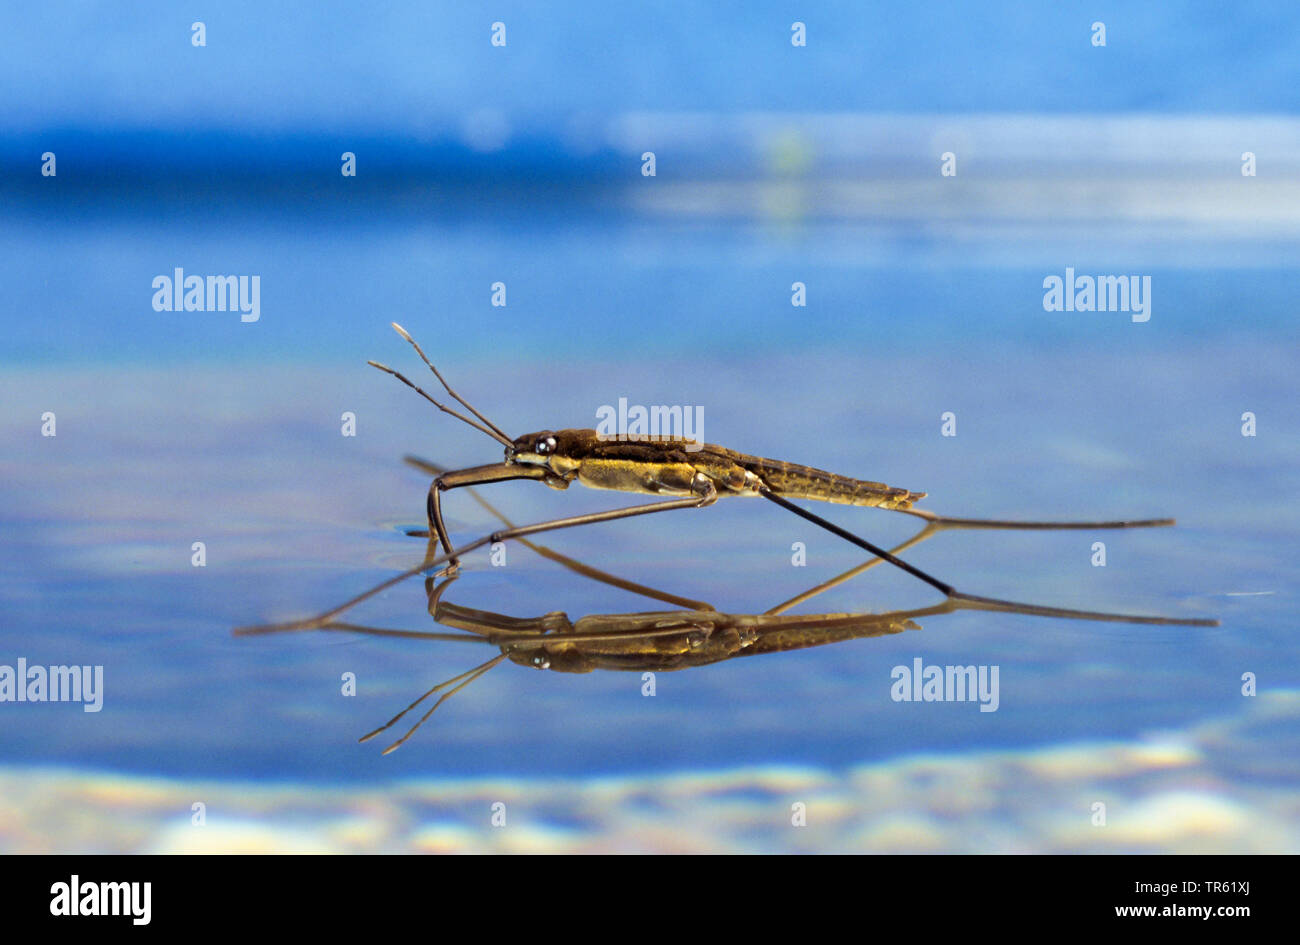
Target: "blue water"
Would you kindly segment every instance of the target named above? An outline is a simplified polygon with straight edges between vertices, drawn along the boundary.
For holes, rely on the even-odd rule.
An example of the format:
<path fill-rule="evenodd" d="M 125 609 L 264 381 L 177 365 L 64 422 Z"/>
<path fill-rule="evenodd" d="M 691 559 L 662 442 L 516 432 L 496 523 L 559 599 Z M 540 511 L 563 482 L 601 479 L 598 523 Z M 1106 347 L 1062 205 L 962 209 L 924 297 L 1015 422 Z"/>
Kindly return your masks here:
<path fill-rule="evenodd" d="M 304 19 L 277 5 L 224 5 L 203 50 L 188 45 L 190 15 L 140 4 L 105 21 L 96 6 L 55 5 L 5 18 L 0 193 L 2 552 L 0 662 L 103 664 L 105 709 L 89 715 L 73 705 L 0 705 L 0 755 L 8 768 L 238 783 L 391 786 L 405 778 L 594 779 L 770 767 L 846 772 L 909 758 L 1188 738 L 1214 763 L 1165 790 L 1206 790 L 1257 816 L 1272 803 L 1251 790 L 1295 791 L 1299 668 L 1290 627 L 1297 577 L 1297 275 L 1294 9 L 1249 4 L 1224 22 L 1209 4 L 1149 10 L 953 5 L 871 13 L 845 3 L 808 13 L 809 47 L 789 46 L 789 13 L 778 5 L 653 14 L 579 4 L 547 15 L 524 5 L 377 12 L 330 4 Z M 427 479 L 399 462 L 409 452 L 453 468 L 495 461 L 501 448 L 363 364 L 368 357 L 418 371 L 389 320 L 408 327 L 460 389 L 508 432 L 591 424 L 606 402 L 702 404 L 708 441 L 928 492 L 927 507 L 957 515 L 1042 518 L 1179 517 L 1178 528 L 1110 533 L 952 533 L 918 547 L 908 559 L 971 592 L 1066 606 L 1223 619 L 1218 629 L 1137 627 L 968 612 L 921 620 L 922 631 L 660 675 L 649 699 L 637 674 L 565 676 L 505 664 L 456 697 L 399 753 L 354 743 L 425 689 L 491 655 L 487 647 L 310 633 L 237 640 L 231 627 L 318 612 L 418 561 Z M 543 541 L 573 557 L 733 613 L 757 613 L 859 561 L 853 548 L 762 502 L 736 502 L 558 534 Z M 516 546 L 501 569 L 477 553 L 447 600 L 513 616 L 618 613 L 662 606 L 579 578 Z M 894 703 L 889 671 L 913 660 L 1001 667 L 1001 708 Z M 151 280 L 175 269 L 260 276 L 261 316 L 153 310 Z M 1151 321 L 1117 313 L 1044 311 L 1042 280 L 1065 271 L 1151 277 Z M 617 506 L 619 495 L 522 483 L 485 490 L 520 523 Z M 927 587 L 881 568 L 801 609 L 810 613 L 920 606 L 935 599 Z M 358 608 L 356 621 L 434 630 L 418 579 Z M 834 520 L 883 544 L 911 533 L 897 515 L 837 507 Z M 449 527 L 465 541 L 497 526 L 462 493 L 448 500 Z M 938 141 L 971 142 L 957 179 L 937 178 Z M 1264 722 L 1240 689 L 1248 671 L 1275 708 Z M 1238 154 L 1259 149 L 1260 177 L 1240 176 Z M 359 154 L 358 178 L 338 175 L 341 151 Z M 1107 49 L 1086 42 L 1092 20 L 1108 23 Z M 507 48 L 487 44 L 491 21 L 508 23 Z M 57 177 L 39 177 L 39 154 L 58 153 Z M 659 175 L 640 175 L 644 149 L 658 150 Z M 38 834 L 54 821 L 32 806 L 26 820 Z M 193 541 L 206 543 L 207 566 L 191 567 Z M 57 437 L 39 435 L 44 412 L 57 415 Z M 1106 541 L 1107 567 L 1091 566 L 1095 540 Z M 356 414 L 357 436 L 339 435 L 344 411 Z M 792 543 L 806 544 L 807 567 L 791 566 Z M 494 282 L 507 284 L 507 306 L 490 304 Z M 356 674 L 357 696 L 340 695 L 342 674 Z M 806 285 L 807 306 L 791 306 L 792 283 Z M 939 435 L 951 410 L 958 436 Z"/>
<path fill-rule="evenodd" d="M 22 707 L 24 724 L 5 730 L 12 757 L 48 763 L 69 760 L 178 775 L 373 779 L 411 770 L 465 773 L 607 772 L 777 760 L 836 764 L 898 752 L 1142 733 L 1238 705 L 1238 668 L 1266 659 L 1274 685 L 1295 685 L 1298 668 L 1282 626 L 1293 580 L 1295 529 L 1284 498 L 1294 490 L 1294 347 L 1269 315 L 1274 272 L 1156 272 L 1154 284 L 1203 300 L 1191 312 L 1154 292 L 1153 321 L 1140 326 L 1117 314 L 1050 315 L 1023 303 L 978 328 L 931 314 L 930 262 L 890 272 L 895 299 L 881 304 L 867 288 L 884 281 L 875 266 L 835 273 L 844 285 L 856 281 L 874 320 L 773 314 L 741 323 L 733 351 L 706 313 L 732 311 L 718 282 L 750 294 L 756 267 L 717 265 L 711 302 L 645 304 L 663 317 L 648 327 L 616 305 L 581 301 L 585 330 L 554 331 L 516 313 L 455 319 L 429 310 L 400 315 L 463 389 L 510 432 L 594 423 L 596 406 L 618 401 L 703 404 L 708 439 L 929 491 L 931 508 L 971 515 L 1088 518 L 1177 514 L 1179 529 L 1094 535 L 948 534 L 915 551 L 915 561 L 967 589 L 1028 600 L 1228 619 L 1220 630 L 1121 628 L 972 614 L 935 618 L 921 634 L 738 662 L 674 676 L 653 703 L 640 697 L 638 677 L 563 677 L 504 666 L 452 703 L 426 743 L 388 759 L 347 743 L 436 680 L 465 668 L 479 648 L 309 636 L 234 641 L 230 626 L 322 610 L 418 559 L 422 546 L 400 532 L 422 521 L 426 479 L 397 462 L 408 451 L 457 467 L 495 460 L 499 448 L 359 362 L 367 355 L 412 368 L 406 347 L 376 314 L 284 297 L 249 326 L 230 313 L 136 313 L 130 342 L 119 325 L 87 350 L 113 345 L 128 363 L 18 367 L 7 377 L 6 530 L 11 557 L 6 649 L 34 661 L 104 663 L 109 681 L 106 711 L 92 718 L 64 707 Z M 853 550 L 774 509 L 737 500 L 705 511 L 558 534 L 549 543 L 573 556 L 732 612 L 758 612 L 853 563 Z M 501 571 L 479 558 L 448 599 L 521 617 L 561 608 L 573 617 L 657 606 L 572 576 L 518 548 Z M 888 698 L 887 669 L 918 654 L 1022 668 L 1031 688 L 990 716 L 947 705 L 931 716 L 901 715 Z M 489 489 L 519 522 L 621 505 L 617 495 L 509 484 Z M 827 611 L 918 605 L 934 598 L 928 588 L 879 571 L 828 597 Z M 499 235 L 498 241 L 586 274 L 574 295 L 615 297 L 626 289 L 614 252 L 598 280 L 589 252 Z M 367 607 L 381 625 L 431 628 L 416 581 Z M 1217 297 L 1229 284 L 1259 301 L 1260 322 L 1233 331 L 1216 322 Z M 835 520 L 876 539 L 906 537 L 906 527 L 880 511 L 836 510 Z M 497 526 L 461 494 L 448 500 L 454 530 L 466 540 Z M 956 287 L 969 269 L 943 272 L 954 295 L 1018 283 L 1014 268 Z M 352 261 L 349 281 L 382 286 L 395 262 Z M 303 259 L 313 236 L 285 234 L 262 253 Z M 126 228 L 111 242 L 146 256 L 157 240 Z M 728 255 L 715 233 L 694 241 L 699 258 Z M 644 287 L 673 281 L 664 263 L 631 278 Z M 1260 417 L 1261 436 L 1242 438 L 1238 416 L 1247 407 Z M 1104 684 L 1080 679 L 1080 655 L 1107 668 Z M 336 695 L 345 670 L 365 681 L 356 700 Z M 1108 568 L 1092 568 L 1088 548 L 1099 537 L 1109 544 Z M 181 362 L 148 358 L 166 332 Z M 59 436 L 38 438 L 39 415 L 55 410 Z M 809 568 L 790 567 L 792 541 L 812 548 Z M 190 568 L 191 541 L 208 543 L 208 567 Z M 358 437 L 338 435 L 343 410 L 357 413 Z M 938 435 L 943 411 L 957 412 L 958 437 Z M 358 354 L 335 357 L 348 321 Z M 281 267 L 305 285 L 317 268 Z M 925 302 L 906 305 L 909 278 Z M 786 271 L 808 265 L 794 247 Z M 500 337 L 494 352 L 466 349 Z"/>

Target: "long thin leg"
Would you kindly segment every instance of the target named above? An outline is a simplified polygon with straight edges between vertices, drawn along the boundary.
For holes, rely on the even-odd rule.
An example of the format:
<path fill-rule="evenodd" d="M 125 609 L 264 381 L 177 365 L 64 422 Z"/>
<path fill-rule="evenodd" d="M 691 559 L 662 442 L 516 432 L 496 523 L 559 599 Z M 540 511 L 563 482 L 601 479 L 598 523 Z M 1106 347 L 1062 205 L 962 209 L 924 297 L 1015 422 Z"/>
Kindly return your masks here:
<path fill-rule="evenodd" d="M 1176 520 L 1170 518 L 1135 520 L 1116 520 L 1085 522 L 1073 521 L 1067 522 L 970 519 L 940 515 L 926 510 L 897 510 L 926 520 L 925 526 L 911 538 L 890 550 L 890 554 L 896 556 L 945 529 L 1050 530 L 1091 530 L 1173 526 Z M 791 608 L 854 578 L 886 560 L 874 557 L 833 578 L 780 604 L 765 613 L 773 615 L 783 613 Z"/>
<path fill-rule="evenodd" d="M 439 476 L 430 486 L 427 501 L 427 515 L 430 527 L 434 531 L 444 550 L 450 554 L 453 550 L 441 513 L 441 493 L 451 489 L 504 481 L 523 479 L 543 479 L 552 474 L 541 467 L 519 465 L 508 463 L 499 463 L 447 472 Z M 457 557 L 452 555 L 448 570 L 453 571 L 459 564 Z"/>
<path fill-rule="evenodd" d="M 955 588 L 895 556 L 888 551 L 793 503 L 763 486 L 758 490 L 762 496 L 791 512 L 870 552 L 877 557 L 901 569 L 935 588 L 946 596 L 951 597 L 956 593 Z"/>
<path fill-rule="evenodd" d="M 332 622 L 333 618 L 382 592 L 433 566 L 442 559 L 435 559 L 426 554 L 425 559 L 418 565 L 394 576 L 329 610 L 308 618 L 280 623 L 238 627 L 233 630 L 235 636 L 248 636 L 289 631 L 322 629 L 326 625 Z"/>
<path fill-rule="evenodd" d="M 405 743 L 424 722 L 448 699 L 506 659 L 507 654 L 503 653 L 472 669 L 435 686 L 422 695 L 383 726 L 361 737 L 359 742 L 365 742 L 381 732 L 389 728 L 426 698 L 441 688 L 461 680 L 459 683 L 442 695 L 416 723 L 399 739 L 384 749 L 383 754 L 391 753 Z"/>
<path fill-rule="evenodd" d="M 712 504 L 717 498 L 716 490 L 708 480 L 700 476 L 702 494 L 698 495 L 558 519 L 496 531 L 440 556 L 431 554 L 436 547 L 432 540 L 424 559 L 421 563 L 352 598 L 340 605 L 313 617 L 277 624 L 238 628 L 234 632 L 237 636 L 293 630 L 318 629 L 342 613 L 385 590 L 417 574 L 436 568 L 483 546 L 543 532 L 640 516 L 678 509 L 701 508 Z"/>
<path fill-rule="evenodd" d="M 858 576 L 868 570 L 882 563 L 885 559 L 878 557 L 872 557 L 866 561 L 824 582 L 785 601 L 766 611 L 766 615 L 778 615 Z M 934 535 L 941 529 L 931 522 L 910 538 L 889 551 L 890 556 L 896 556 Z"/>
<path fill-rule="evenodd" d="M 934 587 L 952 602 L 974 609 L 993 610 L 1045 616 L 1158 624 L 1172 624 L 1192 626 L 1218 626 L 1218 620 L 1189 620 L 1103 613 L 1033 605 L 967 594 L 913 566 L 880 547 L 791 502 L 763 487 L 760 494 L 789 511 L 837 535 Z"/>
<path fill-rule="evenodd" d="M 1176 525 L 1176 519 L 1169 517 L 1152 519 L 1096 521 L 1029 521 L 964 518 L 940 515 L 927 510 L 911 508 L 896 510 L 946 528 L 1033 530 L 1049 530 L 1116 529 L 1146 527 L 1168 527 Z"/>
<path fill-rule="evenodd" d="M 575 573 L 593 580 L 652 599 L 690 610 L 716 610 L 711 604 L 682 597 L 622 578 L 579 561 L 543 545 L 521 538 L 519 542 L 537 554 Z M 475 489 L 471 488 L 469 494 L 481 507 L 500 521 L 508 528 L 514 527 L 514 523 Z M 408 455 L 404 459 L 408 464 L 437 478 L 447 474 L 448 470 L 432 462 Z M 428 537 L 432 532 L 407 532 L 420 537 Z"/>
<path fill-rule="evenodd" d="M 339 621 L 331 621 L 320 625 L 307 628 L 292 627 L 284 625 L 269 625 L 237 629 L 236 634 L 242 636 L 254 636 L 299 629 L 306 629 L 355 633 L 374 636 L 431 641 L 487 643 L 493 642 L 489 637 L 463 632 L 450 632 L 422 631 L 385 628 Z"/>

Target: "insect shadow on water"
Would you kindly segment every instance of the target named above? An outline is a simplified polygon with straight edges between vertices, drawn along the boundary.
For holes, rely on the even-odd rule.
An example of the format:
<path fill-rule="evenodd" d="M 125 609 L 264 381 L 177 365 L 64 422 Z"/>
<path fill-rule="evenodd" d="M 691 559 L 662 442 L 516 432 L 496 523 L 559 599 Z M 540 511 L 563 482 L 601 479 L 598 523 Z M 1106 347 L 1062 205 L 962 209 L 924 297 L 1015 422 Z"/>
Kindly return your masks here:
<path fill-rule="evenodd" d="M 962 592 L 896 556 L 946 529 L 1115 529 L 1174 525 L 1172 518 L 1091 522 L 1010 521 L 950 517 L 911 507 L 926 494 L 832 474 L 806 466 L 742 454 L 722 447 L 669 439 L 608 441 L 592 430 L 545 431 L 512 439 L 453 390 L 406 331 L 394 323 L 448 393 L 479 422 L 439 402 L 399 372 L 372 361 L 444 411 L 506 445 L 504 463 L 452 471 L 408 457 L 410 463 L 434 476 L 427 498 L 428 546 L 422 563 L 321 614 L 298 621 L 236 629 L 242 635 L 309 629 L 344 630 L 378 635 L 487 642 L 501 649 L 499 655 L 431 689 L 363 741 L 383 732 L 435 692 L 450 687 L 386 753 L 400 747 L 442 703 L 506 659 L 544 669 L 583 673 L 596 669 L 671 671 L 741 656 L 803 648 L 908 629 L 916 618 L 969 609 L 1063 618 L 1161 625 L 1217 626 L 1218 621 L 1087 611 L 1014 602 Z M 538 533 L 678 509 L 706 507 L 726 495 L 761 496 L 872 554 L 873 558 L 759 615 L 725 615 L 706 604 L 657 591 L 588 566 L 526 540 Z M 688 609 L 641 614 L 592 615 L 573 622 L 558 612 L 529 620 L 442 604 L 441 593 L 457 574 L 460 557 L 484 545 L 516 539 L 579 574 Z M 470 493 L 502 521 L 506 527 L 453 549 L 442 519 L 441 495 L 445 490 L 515 479 L 533 479 L 562 490 L 575 480 L 590 487 L 679 498 L 520 526 L 511 523 L 471 489 Z M 930 607 L 879 614 L 832 614 L 784 617 L 784 612 L 884 561 L 939 590 L 946 600 Z M 385 629 L 336 620 L 345 611 L 412 576 L 441 569 L 427 579 L 430 612 L 436 621 L 463 629 L 461 635 Z M 791 497 L 894 510 L 922 519 L 926 523 L 915 535 L 888 551 L 792 502 Z"/>

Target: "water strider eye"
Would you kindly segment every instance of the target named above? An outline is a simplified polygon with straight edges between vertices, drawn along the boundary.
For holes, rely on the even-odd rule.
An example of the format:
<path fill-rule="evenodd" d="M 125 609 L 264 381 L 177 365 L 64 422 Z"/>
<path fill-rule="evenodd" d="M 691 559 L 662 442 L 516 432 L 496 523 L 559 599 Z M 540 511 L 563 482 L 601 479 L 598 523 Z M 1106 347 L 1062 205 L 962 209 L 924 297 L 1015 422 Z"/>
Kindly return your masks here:
<path fill-rule="evenodd" d="M 553 452 L 556 447 L 556 439 L 552 436 L 548 436 L 544 438 L 539 438 L 535 446 L 535 452 L 539 454 L 544 454 Z"/>

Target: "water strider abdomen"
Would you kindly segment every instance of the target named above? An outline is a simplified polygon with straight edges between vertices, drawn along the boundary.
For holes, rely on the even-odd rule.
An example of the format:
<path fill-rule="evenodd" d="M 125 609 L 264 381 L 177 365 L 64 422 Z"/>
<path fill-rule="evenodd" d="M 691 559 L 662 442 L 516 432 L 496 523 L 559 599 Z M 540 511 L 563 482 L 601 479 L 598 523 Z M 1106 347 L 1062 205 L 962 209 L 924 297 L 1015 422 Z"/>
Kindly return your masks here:
<path fill-rule="evenodd" d="M 907 509 L 927 494 L 889 486 L 883 483 L 851 478 L 803 465 L 742 454 L 710 445 L 704 449 L 724 452 L 737 464 L 760 478 L 772 492 L 790 498 L 813 499 L 831 503 L 899 510 Z"/>

